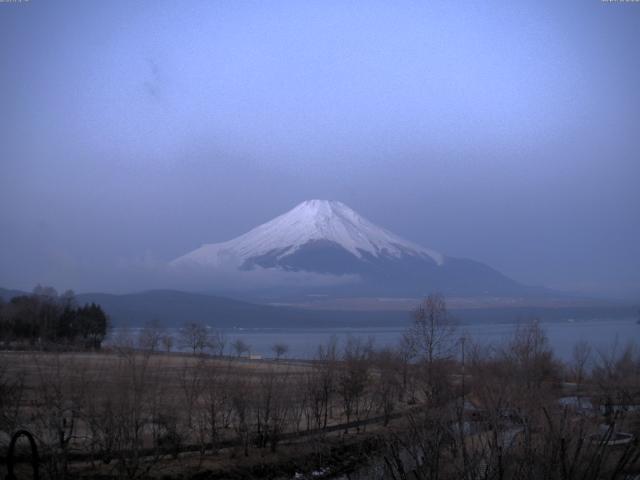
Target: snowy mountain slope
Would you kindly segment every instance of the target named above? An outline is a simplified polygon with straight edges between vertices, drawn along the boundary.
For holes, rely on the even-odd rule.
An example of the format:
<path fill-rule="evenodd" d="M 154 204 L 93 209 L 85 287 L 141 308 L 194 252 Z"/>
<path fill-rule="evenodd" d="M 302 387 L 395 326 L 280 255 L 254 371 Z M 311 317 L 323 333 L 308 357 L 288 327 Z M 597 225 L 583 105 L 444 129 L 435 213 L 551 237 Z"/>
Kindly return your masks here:
<path fill-rule="evenodd" d="M 368 221 L 344 204 L 335 201 L 309 200 L 300 204 L 288 212 L 234 239 L 225 242 L 205 245 L 170 262 L 172 267 L 184 271 L 195 268 L 211 271 L 234 270 L 240 272 L 267 272 L 307 273 L 344 278 L 351 277 L 358 279 L 358 284 L 350 287 L 350 293 L 367 294 L 422 294 L 436 290 L 445 293 L 467 295 L 509 295 L 525 293 L 528 289 L 488 266 L 472 260 L 449 257 L 406 240 Z M 348 289 L 342 284 L 334 290 L 345 293 Z"/>
<path fill-rule="evenodd" d="M 281 259 L 295 253 L 308 244 L 316 242 L 327 242 L 337 245 L 357 258 L 362 259 L 366 256 L 378 257 L 382 256 L 399 258 L 406 255 L 429 259 L 439 265 L 444 261 L 443 255 L 403 239 L 365 219 L 341 202 L 321 200 L 309 200 L 300 204 L 288 212 L 232 240 L 226 242 L 206 245 L 173 261 L 172 265 L 185 265 L 189 263 L 214 266 L 235 258 L 241 266 L 250 259 L 269 255 Z"/>

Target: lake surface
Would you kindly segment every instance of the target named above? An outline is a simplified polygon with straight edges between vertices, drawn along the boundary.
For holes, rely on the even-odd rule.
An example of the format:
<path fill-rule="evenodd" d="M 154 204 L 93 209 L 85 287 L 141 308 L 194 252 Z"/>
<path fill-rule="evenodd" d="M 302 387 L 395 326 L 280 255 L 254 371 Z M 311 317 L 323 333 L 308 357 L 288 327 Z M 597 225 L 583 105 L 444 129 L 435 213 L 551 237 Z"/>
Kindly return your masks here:
<path fill-rule="evenodd" d="M 227 342 L 227 353 L 231 354 L 230 343 L 239 338 L 251 346 L 251 353 L 265 357 L 273 357 L 272 346 L 277 343 L 284 343 L 289 347 L 287 358 L 309 359 L 314 356 L 319 345 L 328 343 L 334 335 L 338 340 L 338 346 L 344 345 L 349 336 L 373 339 L 376 347 L 397 345 L 406 327 L 379 327 L 333 328 L 324 328 L 223 329 Z M 586 341 L 592 346 L 594 353 L 599 351 L 610 352 L 612 348 L 622 349 L 631 341 L 640 342 L 640 326 L 635 319 L 596 320 L 540 322 L 555 353 L 560 359 L 570 360 L 573 347 L 578 341 Z M 518 327 L 518 323 L 477 324 L 459 325 L 457 335 L 465 334 L 481 345 L 498 345 L 506 341 Z M 178 339 L 178 329 L 168 329 L 174 336 Z M 137 329 L 130 329 L 134 334 Z"/>

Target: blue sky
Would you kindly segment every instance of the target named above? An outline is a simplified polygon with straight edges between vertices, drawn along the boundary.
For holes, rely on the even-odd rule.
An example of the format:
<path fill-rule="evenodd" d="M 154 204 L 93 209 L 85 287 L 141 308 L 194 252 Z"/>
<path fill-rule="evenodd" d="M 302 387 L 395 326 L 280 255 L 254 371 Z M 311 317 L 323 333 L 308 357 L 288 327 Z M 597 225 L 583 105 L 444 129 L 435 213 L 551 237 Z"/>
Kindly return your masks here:
<path fill-rule="evenodd" d="M 339 199 L 373 221 L 409 239 L 451 255 L 478 259 L 525 283 L 632 298 L 640 296 L 640 35 L 640 4 L 592 1 L 470 2 L 231 1 L 49 2 L 0 3 L 0 286 L 29 288 L 38 281 L 78 290 L 119 288 L 112 266 L 166 261 L 207 242 L 227 240 L 309 198 Z"/>

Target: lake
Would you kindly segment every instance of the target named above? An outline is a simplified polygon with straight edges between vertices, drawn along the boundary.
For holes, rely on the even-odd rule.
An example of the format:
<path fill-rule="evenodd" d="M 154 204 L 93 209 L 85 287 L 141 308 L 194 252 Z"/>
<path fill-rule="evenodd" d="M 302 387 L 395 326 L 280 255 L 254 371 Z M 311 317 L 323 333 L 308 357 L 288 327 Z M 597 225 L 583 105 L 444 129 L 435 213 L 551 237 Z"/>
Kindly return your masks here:
<path fill-rule="evenodd" d="M 287 358 L 309 359 L 313 357 L 319 345 L 325 344 L 334 336 L 338 339 L 339 345 L 343 345 L 349 336 L 373 338 L 375 346 L 391 346 L 397 344 L 406 327 L 378 327 L 332 328 L 299 328 L 221 329 L 227 338 L 227 352 L 231 353 L 230 343 L 239 337 L 251 346 L 251 353 L 267 357 L 273 357 L 271 347 L 277 343 L 285 343 L 289 348 Z M 613 348 L 623 348 L 628 342 L 640 340 L 640 326 L 635 319 L 602 319 L 566 321 L 540 322 L 555 353 L 560 359 L 570 360 L 573 347 L 579 341 L 587 341 L 595 351 L 609 351 Z M 510 337 L 517 328 L 518 323 L 483 323 L 481 324 L 463 324 L 458 327 L 458 335 L 466 334 L 476 342 L 483 345 L 498 345 Z M 177 339 L 179 329 L 169 329 Z M 139 329 L 131 329 L 133 333 Z"/>

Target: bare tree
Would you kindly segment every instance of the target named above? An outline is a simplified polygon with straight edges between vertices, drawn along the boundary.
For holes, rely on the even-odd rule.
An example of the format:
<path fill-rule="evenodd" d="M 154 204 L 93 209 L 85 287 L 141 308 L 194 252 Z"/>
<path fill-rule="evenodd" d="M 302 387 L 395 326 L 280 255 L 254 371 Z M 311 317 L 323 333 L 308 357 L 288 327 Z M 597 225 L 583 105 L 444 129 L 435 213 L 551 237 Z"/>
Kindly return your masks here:
<path fill-rule="evenodd" d="M 135 337 L 131 330 L 127 325 L 123 325 L 115 330 L 112 341 L 111 340 L 111 345 L 118 353 L 123 354 L 128 353 L 135 349 L 136 342 L 135 341 Z"/>
<path fill-rule="evenodd" d="M 261 374 L 253 396 L 252 409 L 256 434 L 256 442 L 260 449 L 270 445 L 271 451 L 274 452 L 284 430 L 290 411 L 291 398 L 288 393 L 288 371 L 282 371 L 271 366 L 265 373 Z"/>
<path fill-rule="evenodd" d="M 37 284 L 32 293 L 36 296 L 43 297 L 51 299 L 58 299 L 58 293 L 54 287 L 48 286 L 42 286 L 41 284 Z"/>
<path fill-rule="evenodd" d="M 21 369 L 10 369 L 3 358 L 0 362 L 0 432 L 14 432 L 22 420 L 20 413 L 23 400 L 24 402 L 25 383 L 24 385 L 25 372 Z M 4 436 L 0 436 L 0 447 L 6 447 L 3 444 Z"/>
<path fill-rule="evenodd" d="M 152 356 L 147 352 L 125 351 L 118 355 L 115 365 L 111 364 L 95 382 L 95 388 L 99 395 L 91 395 L 86 398 L 91 405 L 86 418 L 89 425 L 95 447 L 105 463 L 110 463 L 119 477 L 132 479 L 147 478 L 152 470 L 162 467 L 159 458 L 164 453 L 163 442 L 168 432 L 162 417 L 163 412 L 174 412 L 175 408 L 169 408 L 170 397 L 163 393 L 162 375 L 165 369 L 158 356 Z M 110 460 L 116 460 L 112 465 Z"/>
<path fill-rule="evenodd" d="M 208 332 L 206 326 L 198 322 L 187 322 L 180 330 L 180 343 L 183 348 L 190 349 L 194 355 L 197 353 L 202 353 L 208 345 Z"/>
<path fill-rule="evenodd" d="M 157 351 L 165 334 L 164 328 L 158 320 L 151 320 L 144 325 L 138 336 L 138 347 L 144 350 L 148 350 L 153 353 Z"/>
<path fill-rule="evenodd" d="M 40 440 L 40 446 L 44 451 L 46 460 L 45 465 L 52 478 L 64 478 L 68 477 L 69 458 L 71 443 L 77 433 L 84 405 L 85 393 L 88 383 L 86 379 L 86 364 L 81 359 L 76 361 L 76 357 L 58 353 L 45 355 L 35 354 L 31 358 L 36 368 L 38 376 L 38 394 L 31 399 L 30 408 L 34 420 L 33 427 Z"/>
<path fill-rule="evenodd" d="M 231 346 L 235 352 L 237 356 L 237 357 L 241 357 L 243 354 L 251 352 L 250 351 L 250 345 L 240 338 L 238 338 L 232 342 Z"/>
<path fill-rule="evenodd" d="M 179 452 L 179 445 L 191 437 L 195 433 L 201 437 L 206 434 L 206 423 L 200 420 L 204 420 L 204 415 L 200 415 L 199 408 L 204 391 L 205 373 L 206 370 L 205 359 L 201 358 L 194 363 L 189 359 L 184 362 L 180 379 L 181 400 L 180 405 L 181 417 L 178 426 L 175 430 L 177 443 L 176 454 Z M 205 443 L 201 440 L 201 454 L 204 453 L 202 445 Z"/>
<path fill-rule="evenodd" d="M 166 353 L 170 353 L 173 347 L 174 343 L 174 339 L 172 335 L 168 333 L 164 333 L 161 338 L 160 340 L 163 347 Z"/>
<path fill-rule="evenodd" d="M 617 417 L 626 414 L 630 405 L 636 405 L 640 403 L 640 349 L 636 343 L 632 341 L 626 345 L 623 349 L 619 349 L 617 343 L 608 351 L 600 351 L 593 369 L 593 378 L 599 391 L 595 399 L 605 414 L 608 423 L 614 423 Z"/>
<path fill-rule="evenodd" d="M 477 349 L 471 353 L 472 383 L 472 395 L 481 407 L 476 411 L 488 431 L 462 440 L 461 447 L 467 446 L 468 461 L 463 470 L 467 475 L 458 474 L 456 478 L 576 479 L 623 478 L 622 471 L 637 469 L 640 453 L 632 447 L 611 448 L 607 443 L 614 433 L 616 421 L 622 418 L 617 414 L 609 427 L 597 435 L 594 428 L 602 420 L 582 415 L 569 408 L 557 406 L 557 392 L 552 391 L 552 382 L 558 375 L 550 367 L 548 348 L 540 327 L 534 323 L 519 329 L 503 351 L 489 348 L 483 350 Z M 532 369 L 532 374 L 528 376 L 526 369 Z M 479 472 L 477 466 L 483 467 Z"/>
<path fill-rule="evenodd" d="M 204 389 L 203 394 L 204 410 L 204 416 L 207 426 L 209 442 L 213 451 L 217 451 L 217 446 L 221 431 L 229 427 L 233 411 L 233 407 L 231 402 L 232 378 L 232 374 L 229 370 L 229 364 L 227 364 L 227 369 L 225 370 L 216 365 L 209 365 L 204 374 Z"/>
<path fill-rule="evenodd" d="M 282 343 L 275 343 L 271 348 L 272 351 L 275 355 L 277 360 L 278 360 L 288 352 L 289 348 L 288 344 Z"/>
<path fill-rule="evenodd" d="M 243 450 L 245 457 L 249 457 L 249 447 L 251 432 L 250 425 L 251 403 L 252 393 L 250 389 L 250 384 L 244 376 L 240 375 L 236 375 L 229 384 L 230 400 L 232 405 L 234 418 L 232 424 L 237 436 L 239 443 Z"/>
<path fill-rule="evenodd" d="M 413 313 L 413 322 L 408 332 L 407 343 L 412 345 L 417 355 L 430 364 L 437 359 L 449 358 L 453 354 L 455 346 L 455 336 L 456 326 L 448 313 L 444 297 L 440 294 L 432 294 L 423 300 Z"/>
<path fill-rule="evenodd" d="M 369 383 L 372 346 L 371 341 L 365 343 L 359 338 L 349 337 L 345 346 L 343 357 L 338 376 L 338 388 L 343 404 L 343 409 L 346 419 L 347 425 L 351 420 L 360 421 L 363 413 L 368 413 L 368 409 L 364 408 L 366 404 L 366 389 Z"/>
<path fill-rule="evenodd" d="M 309 375 L 307 387 L 310 400 L 310 406 L 315 423 L 316 428 L 326 428 L 327 426 L 333 397 L 337 388 L 337 372 L 338 368 L 337 347 L 337 339 L 334 335 L 329 341 L 326 346 L 320 345 L 317 352 L 313 365 L 313 372 Z"/>
<path fill-rule="evenodd" d="M 570 367 L 572 375 L 578 390 L 581 388 L 588 370 L 588 364 L 590 360 L 592 350 L 590 345 L 585 341 L 580 341 L 574 345 L 572 353 L 572 361 Z"/>
<path fill-rule="evenodd" d="M 441 478 L 470 478 L 446 475 L 446 469 L 453 461 L 447 454 L 452 445 L 451 432 L 449 428 L 450 420 L 450 412 L 440 409 L 428 409 L 410 413 L 406 418 L 407 427 L 397 432 L 390 432 L 385 440 L 386 446 L 382 452 L 385 474 L 384 478 L 389 478 L 395 480 L 437 480 Z"/>
<path fill-rule="evenodd" d="M 227 344 L 227 340 L 225 335 L 222 331 L 218 330 L 214 330 L 209 333 L 209 337 L 208 341 L 209 347 L 215 356 L 222 357 Z"/>
<path fill-rule="evenodd" d="M 518 380 L 525 385 L 527 392 L 538 388 L 545 379 L 556 379 L 558 374 L 559 366 L 555 360 L 545 332 L 536 319 L 524 324 L 520 324 L 503 352 L 504 357 L 511 362 L 512 370 Z"/>
<path fill-rule="evenodd" d="M 63 308 L 74 308 L 77 304 L 74 291 L 69 289 L 60 295 L 59 300 L 60 303 Z"/>
<path fill-rule="evenodd" d="M 449 315 L 444 297 L 440 294 L 431 294 L 420 303 L 413 313 L 413 322 L 404 337 L 405 348 L 410 346 L 414 353 L 414 358 L 417 362 L 414 379 L 418 381 L 422 387 L 427 402 L 440 402 L 446 400 L 448 389 L 448 363 L 454 356 L 456 344 L 456 325 Z"/>
<path fill-rule="evenodd" d="M 374 399 L 378 410 L 382 412 L 384 417 L 384 426 L 388 425 L 397 403 L 399 397 L 399 393 L 402 388 L 401 369 L 397 366 L 401 362 L 396 350 L 388 349 L 384 349 L 375 353 L 374 358 L 375 373 L 372 377 Z"/>
<path fill-rule="evenodd" d="M 403 400 L 407 394 L 408 396 L 408 400 L 412 405 L 416 400 L 416 381 L 410 373 L 412 362 L 415 358 L 416 350 L 414 343 L 414 339 L 410 332 L 405 332 L 402 336 L 396 350 L 401 379 L 402 387 L 398 392 L 399 400 Z"/>

